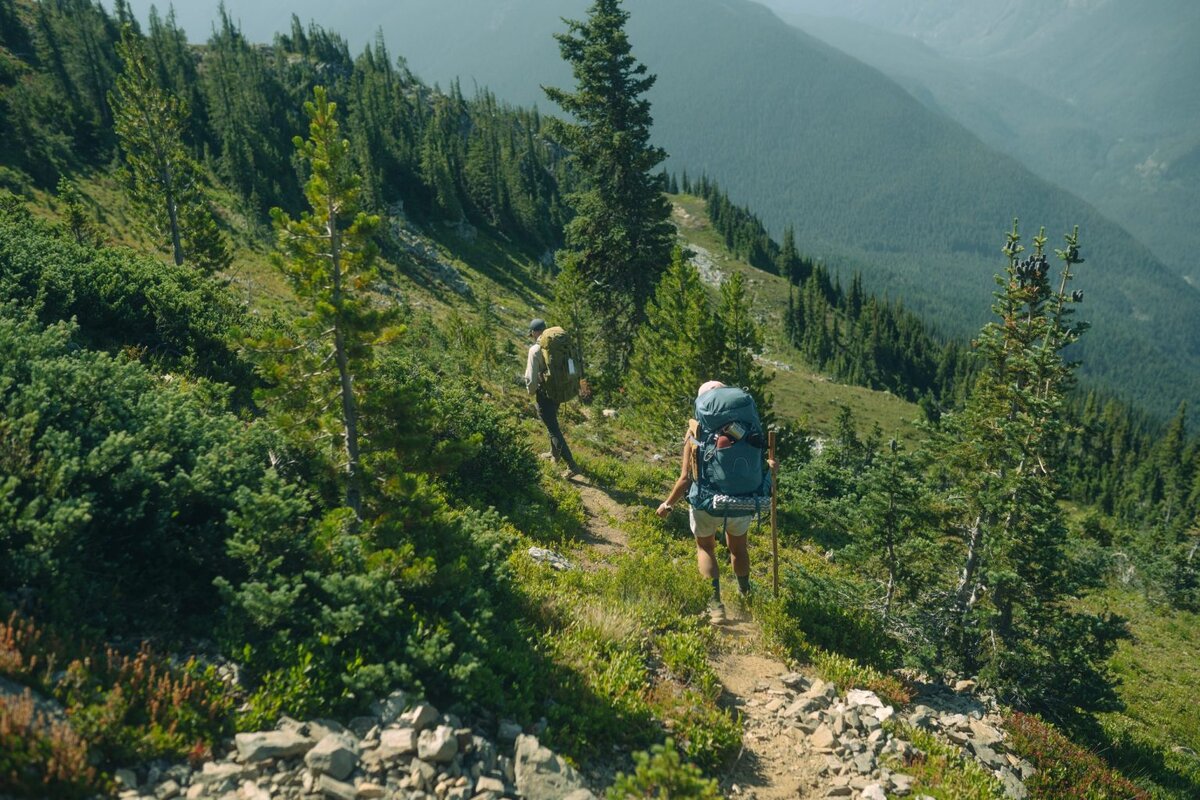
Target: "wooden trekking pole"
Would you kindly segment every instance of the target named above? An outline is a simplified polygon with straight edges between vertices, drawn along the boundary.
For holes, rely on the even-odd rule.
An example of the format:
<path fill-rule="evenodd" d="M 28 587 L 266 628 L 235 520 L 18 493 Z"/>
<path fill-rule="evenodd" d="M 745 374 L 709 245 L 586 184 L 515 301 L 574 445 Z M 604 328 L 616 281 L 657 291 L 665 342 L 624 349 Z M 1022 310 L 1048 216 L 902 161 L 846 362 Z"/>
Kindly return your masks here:
<path fill-rule="evenodd" d="M 773 566 L 773 596 L 778 599 L 779 589 L 778 556 L 777 529 L 777 514 L 776 489 L 778 466 L 775 460 L 776 452 L 776 431 L 772 430 L 768 432 L 769 457 L 772 463 L 771 501 L 770 511 L 771 539 Z"/>

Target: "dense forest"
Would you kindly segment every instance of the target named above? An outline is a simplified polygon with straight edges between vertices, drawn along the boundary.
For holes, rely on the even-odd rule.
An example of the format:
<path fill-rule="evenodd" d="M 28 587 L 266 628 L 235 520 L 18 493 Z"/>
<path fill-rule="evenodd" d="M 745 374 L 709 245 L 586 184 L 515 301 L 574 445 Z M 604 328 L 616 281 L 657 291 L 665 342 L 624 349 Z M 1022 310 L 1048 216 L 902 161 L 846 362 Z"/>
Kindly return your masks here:
<path fill-rule="evenodd" d="M 1112 666 L 1131 628 L 1106 598 L 1125 591 L 1175 620 L 1200 612 L 1200 447 L 1183 404 L 1168 422 L 1098 391 L 1078 389 L 1074 358 L 1093 331 L 1075 318 L 1092 245 L 1074 229 L 1053 239 L 1003 219 L 991 319 L 968 344 L 812 256 L 804 235 L 788 227 L 777 243 L 753 210 L 735 204 L 713 178 L 670 175 L 651 136 L 651 75 L 633 53 L 619 0 L 600 0 L 556 38 L 576 83 L 546 91 L 562 117 L 507 105 L 488 92 L 426 86 L 378 39 L 355 56 L 339 34 L 297 19 L 269 45 L 248 42 L 226 12 L 204 45 L 189 44 L 170 13 L 138 23 L 123 0 L 110 11 L 89 0 L 0 0 L 0 615 L 0 676 L 55 700 L 70 725 L 40 721 L 33 708 L 0 691 L 0 793 L 78 797 L 112 791 L 119 766 L 214 759 L 234 732 L 267 730 L 286 718 L 354 717 L 400 688 L 486 730 L 513 719 L 577 761 L 639 765 L 607 795 L 716 797 L 714 782 L 741 752 L 741 719 L 723 707 L 708 655 L 722 645 L 700 617 L 706 599 L 684 523 L 645 513 L 676 473 L 671 458 L 701 382 L 715 377 L 748 390 L 780 437 L 781 591 L 745 601 L 773 648 L 844 687 L 868 687 L 903 707 L 921 682 L 972 678 L 1034 735 L 1020 755 L 1039 765 L 1031 796 L 1058 797 L 1075 774 L 1053 768 L 1064 733 L 1105 758 L 1071 758 L 1104 797 L 1185 797 L 1200 785 L 1200 765 L 1173 746 L 1189 728 L 1172 716 L 1157 731 L 1109 724 L 1126 707 Z M 537 427 L 520 386 L 516 328 L 545 313 L 578 335 L 599 404 L 563 408 L 590 486 L 628 503 L 625 548 L 601 569 L 557 571 L 525 555 L 552 546 L 585 560 L 589 518 L 579 486 L 534 453 Z M 845 410 L 829 431 L 776 414 L 772 370 L 760 359 L 769 333 L 798 368 L 909 400 L 922 419 L 910 447 Z M 742 272 L 708 288 L 670 225 L 670 196 L 700 199 L 713 232 L 756 279 L 787 284 L 781 330 L 771 331 Z M 446 289 L 421 270 L 429 260 L 468 277 L 466 290 Z M 955 762 L 951 772 L 993 794 L 995 781 Z"/>

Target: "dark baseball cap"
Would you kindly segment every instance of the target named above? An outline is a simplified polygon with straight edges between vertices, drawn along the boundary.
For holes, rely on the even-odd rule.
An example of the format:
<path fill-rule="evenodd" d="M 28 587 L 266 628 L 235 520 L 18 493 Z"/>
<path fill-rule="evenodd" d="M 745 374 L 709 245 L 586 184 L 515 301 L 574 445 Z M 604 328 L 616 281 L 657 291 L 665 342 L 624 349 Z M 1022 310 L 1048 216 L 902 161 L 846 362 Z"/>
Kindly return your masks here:
<path fill-rule="evenodd" d="M 530 332 L 538 332 L 544 330 L 547 326 L 546 321 L 540 318 L 535 318 L 530 322 L 529 329 Z"/>

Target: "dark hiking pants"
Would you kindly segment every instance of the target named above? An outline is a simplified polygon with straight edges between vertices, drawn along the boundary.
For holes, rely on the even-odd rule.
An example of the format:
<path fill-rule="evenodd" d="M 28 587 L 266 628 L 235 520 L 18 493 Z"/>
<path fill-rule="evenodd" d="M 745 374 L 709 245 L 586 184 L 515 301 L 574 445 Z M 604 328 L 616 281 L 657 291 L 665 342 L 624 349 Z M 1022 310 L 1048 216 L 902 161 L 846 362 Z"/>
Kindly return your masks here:
<path fill-rule="evenodd" d="M 536 404 L 538 415 L 549 433 L 552 454 L 555 459 L 563 461 L 571 470 L 576 470 L 576 464 L 560 428 L 558 420 L 559 403 L 551 400 L 539 391 L 536 395 Z"/>

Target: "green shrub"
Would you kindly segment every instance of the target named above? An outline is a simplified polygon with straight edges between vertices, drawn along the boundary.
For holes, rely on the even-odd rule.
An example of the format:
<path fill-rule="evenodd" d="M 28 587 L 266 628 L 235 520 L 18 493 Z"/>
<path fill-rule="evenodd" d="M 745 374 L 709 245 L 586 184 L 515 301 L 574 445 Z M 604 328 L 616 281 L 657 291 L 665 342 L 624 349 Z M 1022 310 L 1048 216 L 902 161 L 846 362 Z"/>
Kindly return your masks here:
<path fill-rule="evenodd" d="M 70 721 L 70 734 L 84 741 L 88 764 L 107 765 L 160 757 L 178 758 L 210 753 L 213 742 L 230 732 L 234 699 L 211 667 L 201 667 L 192 659 L 180 667 L 159 656 L 144 644 L 136 654 L 125 654 L 89 643 L 74 636 L 48 633 L 34 622 L 14 612 L 0 627 L 0 672 L 57 699 Z M 72 739 L 61 731 L 53 737 L 60 745 Z M 39 726 L 52 731 L 50 724 Z"/>
<path fill-rule="evenodd" d="M 1150 795 L 1115 772 L 1097 755 L 1075 744 L 1062 734 L 1036 716 L 1017 712 L 1005 719 L 1004 726 L 1010 735 L 1009 747 L 1032 762 L 1038 771 L 1026 782 L 1032 798 L 1082 798 L 1088 800 L 1113 800 L 1148 799 Z"/>
<path fill-rule="evenodd" d="M 706 779 L 699 768 L 682 760 L 673 740 L 668 738 L 664 745 L 654 745 L 649 752 L 639 752 L 634 755 L 635 769 L 633 776 L 619 773 L 616 780 L 607 793 L 608 800 L 634 800 L 638 798 L 672 798 L 676 800 L 716 800 L 720 797 L 717 782 L 711 779 Z"/>
<path fill-rule="evenodd" d="M 885 728 L 894 735 L 912 743 L 921 752 L 903 762 L 893 758 L 892 765 L 895 769 L 914 777 L 913 794 L 932 797 L 936 800 L 998 800 L 1006 796 L 1001 785 L 978 761 L 964 754 L 961 750 L 926 731 L 899 723 L 894 720 L 885 721 Z"/>
<path fill-rule="evenodd" d="M 0 206 L 0 304 L 13 303 L 33 312 L 44 325 L 74 319 L 78 324 L 76 338 L 91 347 L 112 351 L 125 349 L 165 368 L 227 382 L 243 391 L 240 399 L 247 400 L 253 383 L 252 370 L 230 349 L 229 330 L 248 321 L 230 291 L 190 267 L 182 267 L 121 248 L 92 248 L 80 245 L 72 235 L 10 204 Z"/>
<path fill-rule="evenodd" d="M 898 654 L 896 642 L 887 634 L 878 615 L 865 606 L 865 586 L 855 578 L 838 570 L 818 558 L 810 558 L 798 564 L 788 572 L 781 584 L 782 610 L 795 624 L 807 643 L 883 670 L 895 665 Z"/>
<path fill-rule="evenodd" d="M 681 696 L 675 709 L 668 711 L 666 715 L 671 722 L 674 734 L 682 741 L 684 756 L 706 770 L 714 771 L 738 754 L 742 743 L 742 725 L 740 719 L 713 704 L 712 699 L 687 690 Z"/>
<path fill-rule="evenodd" d="M 709 644 L 696 632 L 668 632 L 659 638 L 658 642 L 664 664 L 678 681 L 695 689 L 702 696 L 714 700 L 721 693 L 721 685 L 708 659 Z"/>
<path fill-rule="evenodd" d="M 286 459 L 287 447 L 263 424 L 245 422 L 227 410 L 227 392 L 208 383 L 153 375 L 139 363 L 77 347 L 77 326 L 63 322 L 44 328 L 26 313 L 0 305 L 0 584 L 34 590 L 41 620 L 113 631 L 131 625 L 142 631 L 168 631 L 173 635 L 206 635 L 218 602 L 211 581 L 234 567 L 224 550 L 238 491 L 259 487 L 268 475 L 270 458 Z"/>

